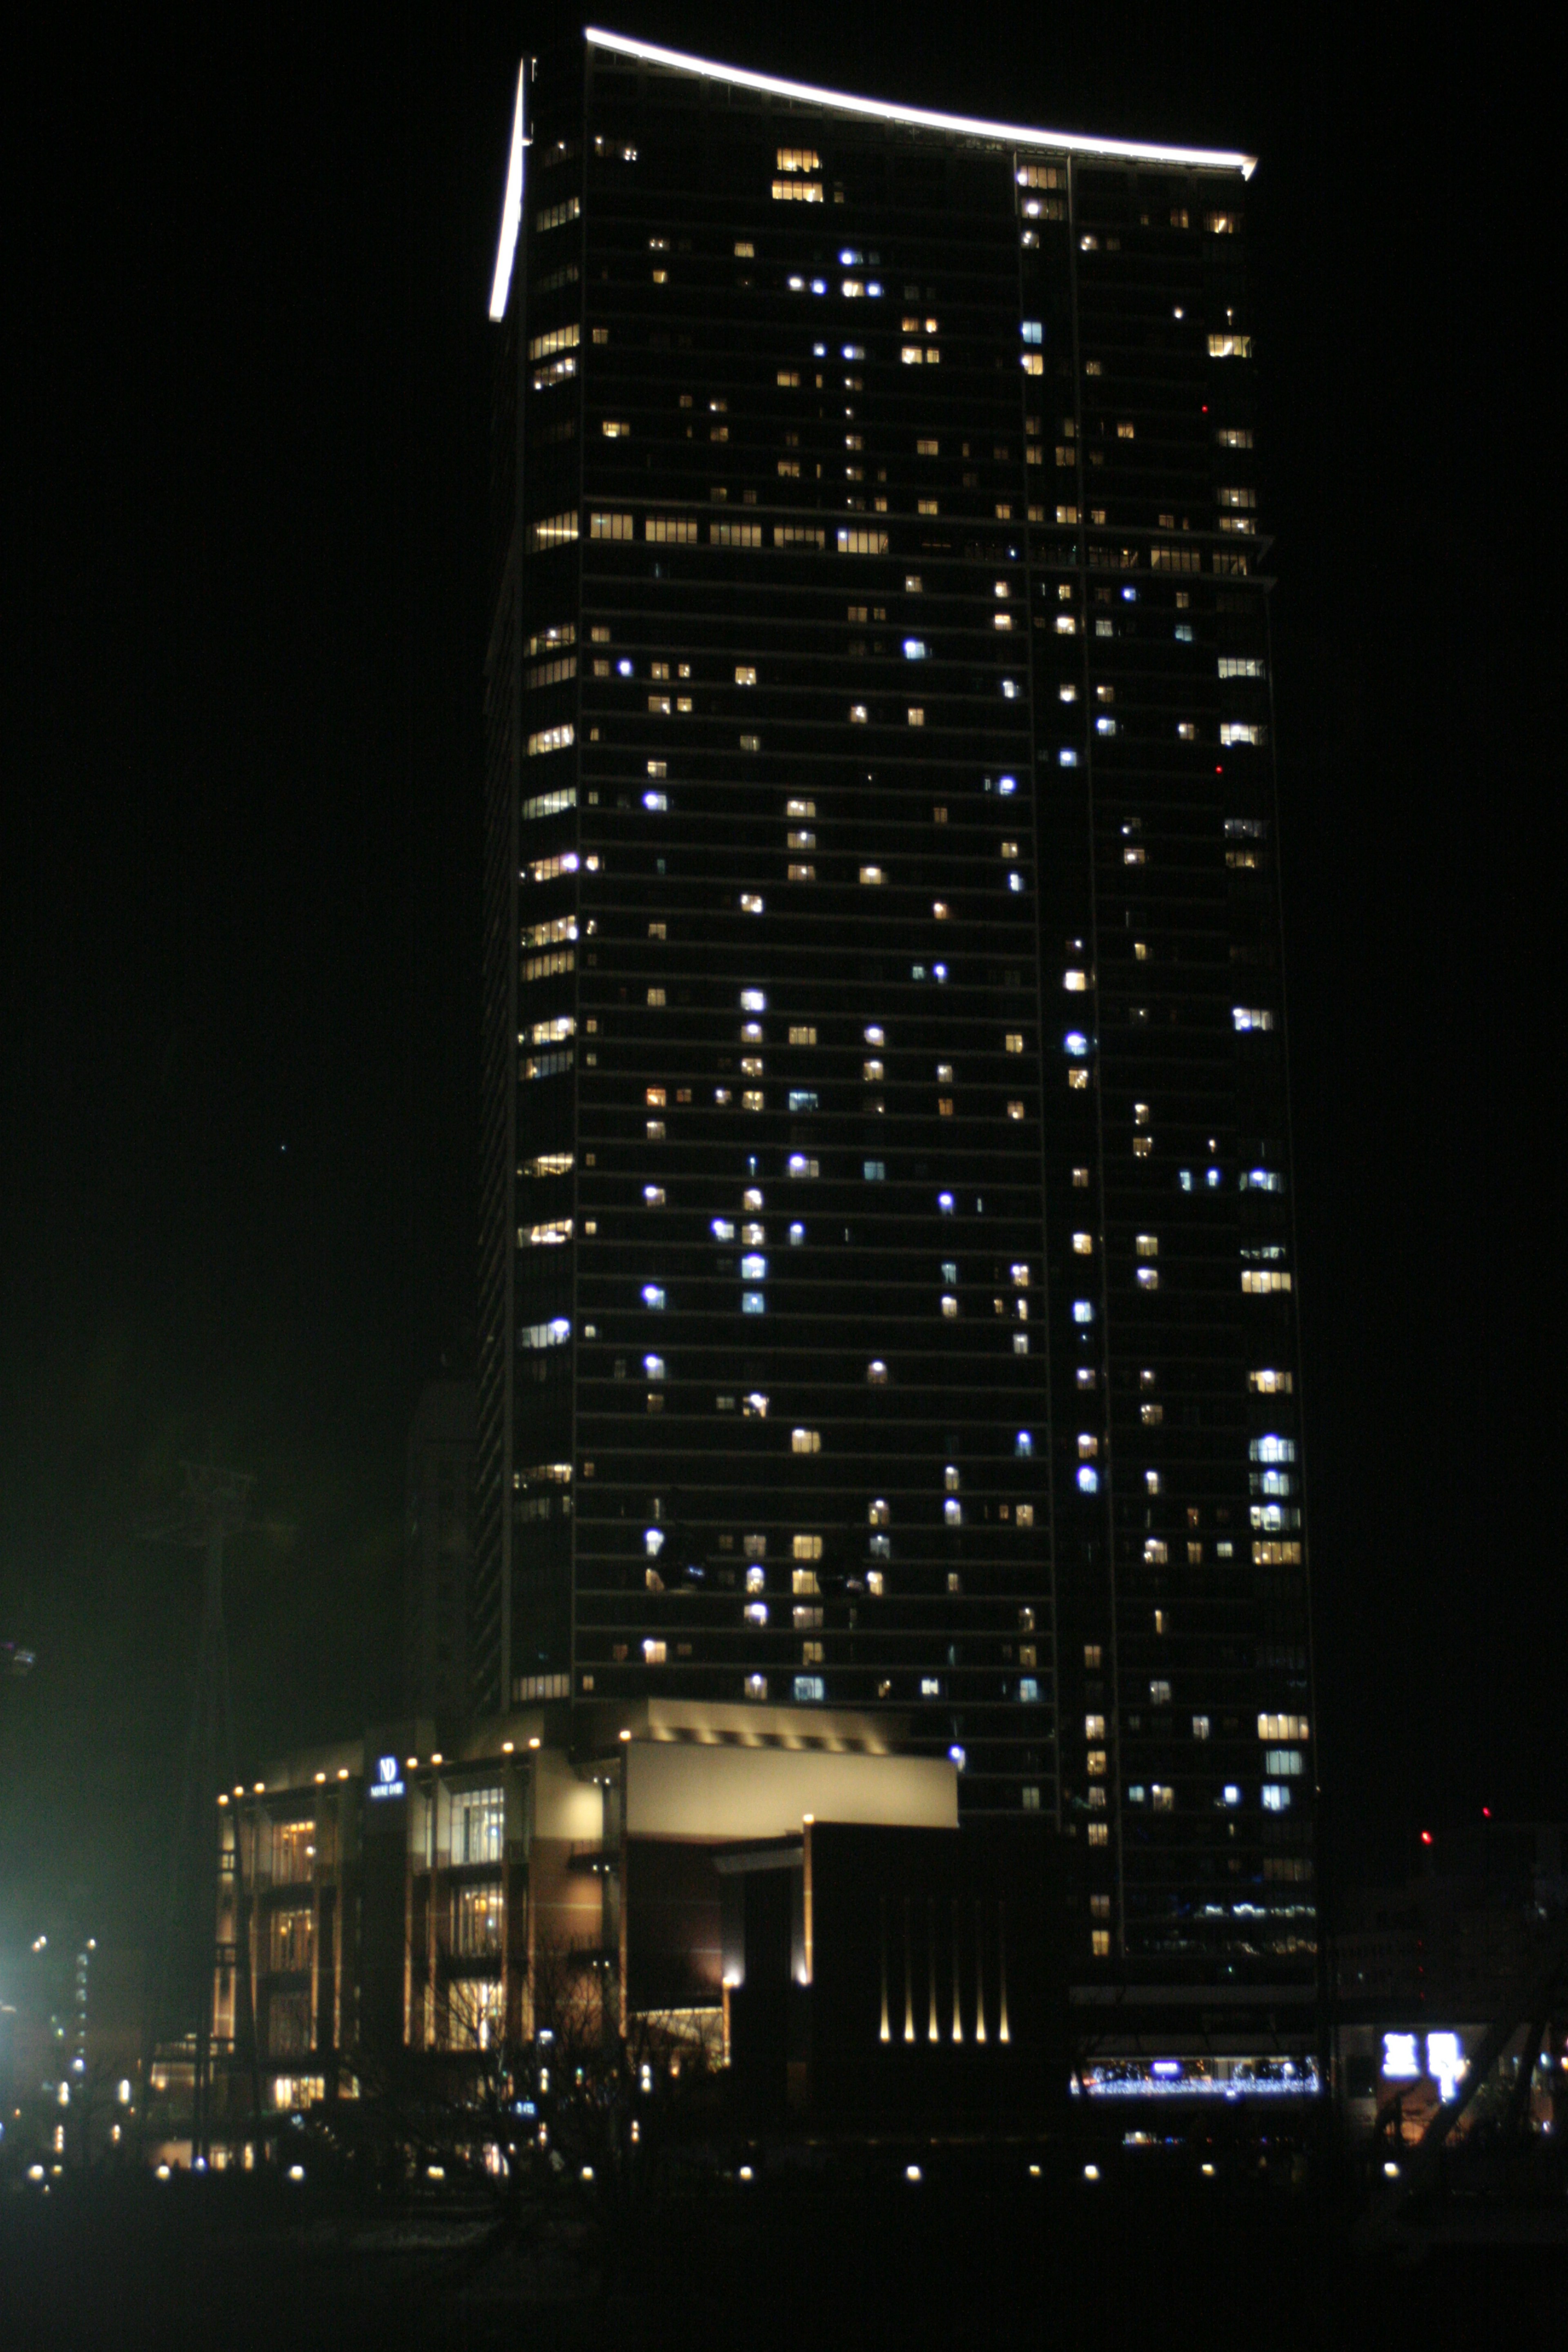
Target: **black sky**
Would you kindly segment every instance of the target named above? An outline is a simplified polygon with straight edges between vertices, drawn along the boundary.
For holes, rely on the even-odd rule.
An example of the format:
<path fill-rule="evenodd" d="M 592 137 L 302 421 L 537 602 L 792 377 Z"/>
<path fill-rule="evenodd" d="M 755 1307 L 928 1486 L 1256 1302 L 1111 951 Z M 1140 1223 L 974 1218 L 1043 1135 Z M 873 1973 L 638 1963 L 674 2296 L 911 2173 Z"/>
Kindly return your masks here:
<path fill-rule="evenodd" d="M 5 949 L 5 1251 L 0 1312 L 0 1627 L 39 1649 L 30 1682 L 0 1686 L 0 1935 L 68 1884 L 120 1916 L 178 1756 L 195 1561 L 132 1538 L 190 1453 L 255 1469 L 264 1530 L 236 1558 L 232 1605 L 242 1761 L 355 1722 L 393 1697 L 403 1438 L 418 1385 L 463 1348 L 472 1315 L 480 667 L 489 332 L 484 314 L 517 49 L 549 37 L 549 11 L 396 5 L 284 16 L 131 11 L 55 17 L 14 131 Z M 1567 1812 L 1559 1466 L 1556 959 L 1561 608 L 1552 591 L 1552 285 L 1517 96 L 1549 71 L 1501 17 L 1415 51 L 1375 15 L 1167 4 L 949 12 L 620 7 L 618 26 L 750 66 L 959 111 L 1257 151 L 1253 231 L 1274 563 L 1277 692 L 1323 1764 L 1351 1862 L 1393 1858 L 1418 1821 L 1474 1809 Z"/>

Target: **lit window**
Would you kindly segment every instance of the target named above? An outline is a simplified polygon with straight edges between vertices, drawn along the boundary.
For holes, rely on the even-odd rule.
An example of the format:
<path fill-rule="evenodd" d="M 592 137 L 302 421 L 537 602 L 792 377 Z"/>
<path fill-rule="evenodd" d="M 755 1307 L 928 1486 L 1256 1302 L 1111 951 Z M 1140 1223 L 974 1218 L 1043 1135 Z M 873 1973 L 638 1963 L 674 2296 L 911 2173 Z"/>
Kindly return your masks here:
<path fill-rule="evenodd" d="M 1310 1736 L 1309 1719 L 1305 1717 L 1292 1714 L 1279 1715 L 1260 1713 L 1258 1717 L 1258 1737 L 1262 1740 L 1306 1742 Z"/>
<path fill-rule="evenodd" d="M 798 1454 L 817 1454 L 821 1449 L 820 1433 L 812 1429 L 797 1428 L 792 1431 L 792 1452 Z"/>

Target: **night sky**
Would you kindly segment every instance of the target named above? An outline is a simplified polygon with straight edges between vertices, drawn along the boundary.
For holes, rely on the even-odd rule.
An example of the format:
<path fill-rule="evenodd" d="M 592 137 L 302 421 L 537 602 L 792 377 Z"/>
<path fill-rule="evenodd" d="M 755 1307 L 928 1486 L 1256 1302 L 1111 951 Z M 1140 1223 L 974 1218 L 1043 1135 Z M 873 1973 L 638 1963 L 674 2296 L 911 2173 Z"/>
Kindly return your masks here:
<path fill-rule="evenodd" d="M 395 1699 L 404 1438 L 418 1387 L 471 1344 L 489 284 L 518 51 L 560 22 L 546 11 L 393 4 L 372 12 L 56 12 L 13 128 L 9 413 L 3 1288 L 0 1294 L 0 1630 L 39 1653 L 28 1680 L 0 1684 L 0 1942 L 63 1910 L 133 1935 L 179 1763 L 199 1595 L 197 1556 L 136 1538 L 190 1454 L 255 1471 L 258 1527 L 233 1552 L 229 1598 L 240 1764 L 248 1773 L 294 1739 L 351 1731 Z M 762 69 L 957 111 L 1258 152 L 1251 205 L 1275 657 L 1321 1745 L 1334 1853 L 1352 1873 L 1399 1866 L 1416 1826 L 1474 1813 L 1568 1815 L 1557 1349 L 1560 1202 L 1554 947 L 1562 683 L 1542 453 L 1554 447 L 1552 271 L 1513 121 L 1514 91 L 1549 70 L 1491 25 L 1414 54 L 1373 13 L 1165 5 L 917 12 L 867 2 L 851 11 L 620 6 L 615 26 Z"/>

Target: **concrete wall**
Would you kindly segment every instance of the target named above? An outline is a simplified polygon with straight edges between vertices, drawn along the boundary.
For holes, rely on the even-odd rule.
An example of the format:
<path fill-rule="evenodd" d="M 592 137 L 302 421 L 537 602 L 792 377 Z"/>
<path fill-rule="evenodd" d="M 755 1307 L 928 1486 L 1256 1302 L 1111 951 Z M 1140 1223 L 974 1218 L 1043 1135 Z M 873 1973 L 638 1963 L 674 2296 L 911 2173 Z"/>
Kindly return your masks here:
<path fill-rule="evenodd" d="M 797 1833 L 805 1814 L 822 1822 L 950 1829 L 957 1826 L 956 1770 L 946 1759 L 656 1741 L 630 1743 L 626 1750 L 627 1835 L 735 1842 Z"/>

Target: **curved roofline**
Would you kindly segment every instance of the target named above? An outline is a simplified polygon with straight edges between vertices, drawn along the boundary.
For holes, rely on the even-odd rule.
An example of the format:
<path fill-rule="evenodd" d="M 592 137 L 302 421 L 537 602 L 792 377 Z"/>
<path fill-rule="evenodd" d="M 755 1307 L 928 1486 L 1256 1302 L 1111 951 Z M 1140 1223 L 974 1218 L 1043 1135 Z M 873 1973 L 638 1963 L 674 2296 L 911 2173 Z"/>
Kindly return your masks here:
<path fill-rule="evenodd" d="M 1248 180 L 1257 167 L 1257 158 L 1239 152 L 1163 145 L 1053 131 L 948 114 L 836 92 L 703 59 L 588 26 L 584 38 L 595 47 L 726 83 L 867 118 L 1074 153 L 1235 171 Z"/>

